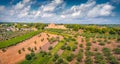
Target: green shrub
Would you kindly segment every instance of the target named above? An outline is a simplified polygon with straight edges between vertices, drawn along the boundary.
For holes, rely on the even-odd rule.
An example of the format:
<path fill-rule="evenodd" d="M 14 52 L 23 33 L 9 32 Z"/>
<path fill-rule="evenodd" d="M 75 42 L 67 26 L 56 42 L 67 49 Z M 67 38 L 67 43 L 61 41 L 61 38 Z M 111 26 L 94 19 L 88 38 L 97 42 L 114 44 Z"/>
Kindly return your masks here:
<path fill-rule="evenodd" d="M 98 51 L 98 48 L 94 48 L 94 51 Z"/>
<path fill-rule="evenodd" d="M 71 54 L 67 56 L 67 60 L 70 61 L 72 61 L 74 56 L 74 54 Z"/>
<path fill-rule="evenodd" d="M 27 59 L 25 60 L 31 60 L 32 58 L 30 54 L 26 54 L 25 58 Z"/>
<path fill-rule="evenodd" d="M 71 50 L 71 47 L 69 46 L 66 47 L 67 50 Z"/>
<path fill-rule="evenodd" d="M 23 51 L 26 51 L 24 50 L 26 49 L 22 48 Z"/>
<path fill-rule="evenodd" d="M 47 56 L 47 52 L 43 51 L 40 51 L 40 53 L 42 56 L 43 58 L 46 54 Z"/>
<path fill-rule="evenodd" d="M 66 48 L 66 46 L 64 45 L 60 47 L 62 48 L 60 49 L 65 50 Z"/>
<path fill-rule="evenodd" d="M 37 50 L 37 47 L 35 45 L 34 50 Z"/>
<path fill-rule="evenodd" d="M 96 40 L 93 40 L 93 43 L 96 43 Z"/>
<path fill-rule="evenodd" d="M 58 61 L 59 64 L 64 62 L 62 58 L 59 58 Z"/>
<path fill-rule="evenodd" d="M 83 46 L 83 44 L 78 45 L 82 48 Z"/>
<path fill-rule="evenodd" d="M 72 51 L 74 51 L 78 48 L 77 47 L 75 44 L 72 48 Z"/>
<path fill-rule="evenodd" d="M 52 50 L 54 48 L 51 46 L 47 49 Z"/>
<path fill-rule="evenodd" d="M 4 48 L 3 47 L 2 52 L 6 52 L 6 49 Z"/>
<path fill-rule="evenodd" d="M 99 45 L 104 46 L 106 44 L 104 42 L 100 42 Z"/>
<path fill-rule="evenodd" d="M 77 56 L 77 61 L 80 61 L 78 62 L 82 61 L 83 56 L 82 52 L 79 52 Z"/>
<path fill-rule="evenodd" d="M 31 57 L 34 57 L 36 55 L 34 54 L 36 53 L 32 52 L 30 53 Z"/>
<path fill-rule="evenodd" d="M 120 48 L 117 48 L 113 49 L 114 53 L 116 54 L 120 54 Z"/>
<path fill-rule="evenodd" d="M 42 38 L 41 41 L 42 43 L 44 40 L 44 38 Z"/>
<path fill-rule="evenodd" d="M 104 58 L 102 54 L 100 53 L 96 53 L 95 56 L 95 63 L 98 64 L 107 64 L 107 63 Z"/>
<path fill-rule="evenodd" d="M 120 37 L 119 38 L 118 36 L 117 41 L 120 42 Z"/>
<path fill-rule="evenodd" d="M 93 64 L 92 59 L 90 57 L 86 57 L 85 64 Z"/>
<path fill-rule="evenodd" d="M 18 53 L 21 54 L 21 50 L 18 50 Z"/>
<path fill-rule="evenodd" d="M 84 42 L 84 41 L 83 37 L 81 41 Z"/>
<path fill-rule="evenodd" d="M 104 54 L 107 58 L 110 64 L 119 64 L 118 60 L 112 55 L 110 49 L 108 48 L 103 48 L 102 50 Z"/>
<path fill-rule="evenodd" d="M 32 50 L 31 47 L 26 48 L 30 51 Z"/>
<path fill-rule="evenodd" d="M 58 54 L 54 54 L 54 58 L 57 59 L 59 58 L 59 55 Z"/>
<path fill-rule="evenodd" d="M 85 53 L 87 57 L 88 56 L 93 56 L 94 54 L 94 53 L 88 50 L 87 49 Z"/>
<path fill-rule="evenodd" d="M 106 42 L 109 44 L 112 42 L 110 41 Z"/>
<path fill-rule="evenodd" d="M 116 46 L 118 47 L 119 48 L 120 48 L 120 44 Z"/>
<path fill-rule="evenodd" d="M 91 44 L 92 43 L 88 42 L 87 41 L 86 46 L 91 46 Z"/>
<path fill-rule="evenodd" d="M 90 50 L 91 48 L 92 47 L 88 46 L 87 45 L 86 50 Z"/>
<path fill-rule="evenodd" d="M 35 44 L 38 42 L 34 41 L 34 45 Z"/>

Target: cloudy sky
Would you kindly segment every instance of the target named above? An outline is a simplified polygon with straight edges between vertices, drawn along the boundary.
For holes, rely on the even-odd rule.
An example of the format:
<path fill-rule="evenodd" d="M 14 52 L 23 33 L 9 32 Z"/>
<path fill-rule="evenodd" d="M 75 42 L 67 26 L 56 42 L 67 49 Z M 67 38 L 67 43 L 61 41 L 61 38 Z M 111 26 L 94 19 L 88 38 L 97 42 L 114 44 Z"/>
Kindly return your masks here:
<path fill-rule="evenodd" d="M 0 22 L 36 22 L 53 23 L 71 23 L 88 24 L 120 24 L 120 0 L 0 0 Z"/>

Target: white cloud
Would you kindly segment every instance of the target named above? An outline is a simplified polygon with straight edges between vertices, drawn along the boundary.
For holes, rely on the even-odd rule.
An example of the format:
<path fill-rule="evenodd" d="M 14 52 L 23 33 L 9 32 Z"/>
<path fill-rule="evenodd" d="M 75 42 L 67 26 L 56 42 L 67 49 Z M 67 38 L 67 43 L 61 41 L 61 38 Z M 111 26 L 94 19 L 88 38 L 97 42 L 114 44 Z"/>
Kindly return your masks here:
<path fill-rule="evenodd" d="M 1 11 L 5 9 L 5 6 L 0 6 L 0 11 Z"/>
<path fill-rule="evenodd" d="M 31 3 L 29 3 L 33 1 L 30 0 L 23 0 L 17 3 L 17 4 L 12 6 L 10 10 L 10 8 L 5 8 L 4 12 L 3 10 L 4 14 L 3 15 L 5 16 L 2 16 L 6 18 L 5 20 L 8 21 L 46 21 L 48 22 L 53 21 L 57 22 L 66 21 L 66 22 L 73 21 L 79 22 L 80 21 L 92 21 L 98 17 L 109 16 L 113 14 L 112 10 L 115 8 L 111 5 L 107 3 L 101 4 L 96 4 L 96 2 L 94 1 L 89 0 L 87 3 L 85 3 L 78 5 L 74 5 L 68 9 L 65 9 L 65 4 L 63 0 L 54 0 L 50 2 L 47 4 L 46 4 L 39 6 L 40 7 L 36 10 L 31 10 Z M 2 8 L 4 9 L 4 7 L 3 7 L 0 6 L 0 10 L 2 10 Z M 59 11 L 57 10 L 61 11 L 57 13 L 56 11 Z M 0 20 L 3 20 L 3 19 L 0 18 Z M 90 20 L 91 18 L 92 20 Z"/>
<path fill-rule="evenodd" d="M 52 2 L 47 4 L 48 5 L 43 5 L 39 8 L 43 11 L 46 12 L 53 12 L 56 8 L 56 7 L 62 3 L 64 2 L 61 0 L 53 0 Z"/>
<path fill-rule="evenodd" d="M 27 3 L 31 1 L 29 0 L 23 0 L 23 3 Z"/>
<path fill-rule="evenodd" d="M 87 3 L 75 6 L 73 6 L 69 9 L 68 10 L 63 12 L 63 15 L 68 18 L 82 18 L 93 17 L 91 18 L 104 16 L 109 16 L 113 14 L 112 11 L 114 7 L 111 5 L 107 3 L 101 4 L 96 4 L 96 2 L 94 1 L 91 1 L 87 2 Z"/>
<path fill-rule="evenodd" d="M 21 2 L 17 3 L 14 7 L 16 9 L 22 9 L 24 6 L 25 5 L 21 3 L 23 2 Z"/>
<path fill-rule="evenodd" d="M 113 6 L 112 6 L 108 4 L 100 4 L 102 5 L 98 5 L 93 8 L 93 9 L 89 11 L 87 16 L 89 17 L 93 17 L 106 16 L 112 15 Z"/>
<path fill-rule="evenodd" d="M 51 13 L 45 13 L 40 17 L 44 17 L 42 18 L 47 17 L 53 17 L 55 15 Z"/>
<path fill-rule="evenodd" d="M 63 16 L 64 15 L 68 18 L 79 18 L 86 17 L 87 14 L 90 9 L 91 11 L 91 7 L 92 9 L 95 5 L 95 2 L 94 1 L 92 2 L 88 2 L 84 4 L 79 5 L 75 6 L 77 5 L 71 7 L 71 8 L 63 12 Z"/>
<path fill-rule="evenodd" d="M 120 4 L 120 0 L 110 0 L 111 2 L 116 4 Z"/>

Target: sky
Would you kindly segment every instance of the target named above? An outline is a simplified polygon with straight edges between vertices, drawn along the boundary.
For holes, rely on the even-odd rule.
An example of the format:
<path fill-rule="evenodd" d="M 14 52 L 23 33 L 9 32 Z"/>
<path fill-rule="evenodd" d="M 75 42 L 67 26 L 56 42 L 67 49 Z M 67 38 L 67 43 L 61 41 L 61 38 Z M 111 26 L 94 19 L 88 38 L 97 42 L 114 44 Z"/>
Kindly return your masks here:
<path fill-rule="evenodd" d="M 52 23 L 65 23 L 82 24 L 120 24 L 120 0 L 0 0 L 0 22 L 31 22 Z"/>

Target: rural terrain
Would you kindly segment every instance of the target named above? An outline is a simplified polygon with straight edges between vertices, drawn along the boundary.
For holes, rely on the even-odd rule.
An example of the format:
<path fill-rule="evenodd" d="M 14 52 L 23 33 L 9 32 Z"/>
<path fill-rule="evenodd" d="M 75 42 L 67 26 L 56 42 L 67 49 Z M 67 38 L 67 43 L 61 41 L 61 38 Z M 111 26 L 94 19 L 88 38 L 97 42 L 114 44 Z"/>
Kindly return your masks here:
<path fill-rule="evenodd" d="M 34 23 L 1 23 L 0 26 L 0 64 L 120 64 L 120 25 L 114 24 L 71 24 L 58 24 L 50 23 L 52 24 Z"/>

